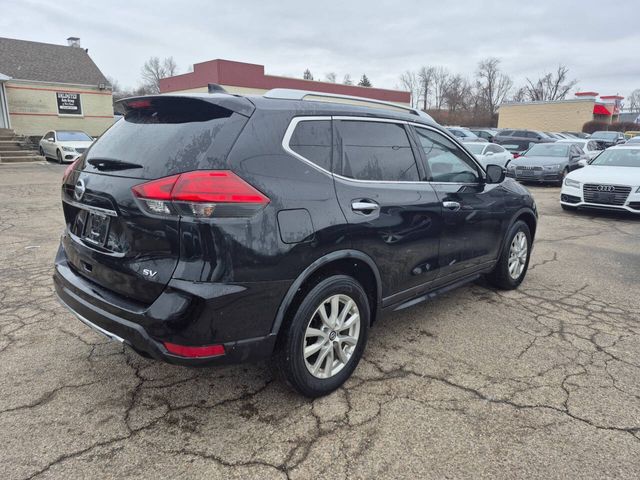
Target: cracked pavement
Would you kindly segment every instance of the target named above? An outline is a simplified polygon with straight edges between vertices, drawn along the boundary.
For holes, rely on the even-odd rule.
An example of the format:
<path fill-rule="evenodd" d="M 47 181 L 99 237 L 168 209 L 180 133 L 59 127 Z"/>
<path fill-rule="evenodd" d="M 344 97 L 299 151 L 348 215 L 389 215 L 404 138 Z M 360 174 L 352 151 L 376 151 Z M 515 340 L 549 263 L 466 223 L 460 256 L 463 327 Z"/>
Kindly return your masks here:
<path fill-rule="evenodd" d="M 640 477 L 640 299 L 638 295 L 640 219 L 620 215 L 563 212 L 558 204 L 559 190 L 554 187 L 531 187 L 541 213 L 539 228 L 529 273 L 519 291 L 501 292 L 476 283 L 379 321 L 372 330 L 363 361 L 345 386 L 327 397 L 312 401 L 298 396 L 273 377 L 268 364 L 199 369 L 187 369 L 145 359 L 86 328 L 55 300 L 51 278 L 53 260 L 63 223 L 58 187 L 64 167 L 50 164 L 0 165 L 0 449 L 2 479 L 59 478 L 355 478 L 601 478 L 605 477 L 636 478 Z"/>

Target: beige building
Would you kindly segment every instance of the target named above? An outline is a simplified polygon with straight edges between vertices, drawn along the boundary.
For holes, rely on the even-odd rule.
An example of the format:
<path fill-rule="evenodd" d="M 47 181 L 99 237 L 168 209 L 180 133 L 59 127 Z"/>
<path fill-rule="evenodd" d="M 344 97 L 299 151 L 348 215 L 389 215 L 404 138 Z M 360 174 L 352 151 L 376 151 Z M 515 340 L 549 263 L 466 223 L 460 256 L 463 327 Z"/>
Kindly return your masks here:
<path fill-rule="evenodd" d="M 93 136 L 101 135 L 114 121 L 111 88 L 107 80 L 79 43 L 79 38 L 68 38 L 69 45 L 58 45 L 4 38 L 0 38 L 0 128 L 12 128 L 18 135 L 39 136 L 50 130 L 82 130 Z"/>
<path fill-rule="evenodd" d="M 511 128 L 546 131 L 581 131 L 584 124 L 589 121 L 595 120 L 604 121 L 610 123 L 617 120 L 619 113 L 620 101 L 624 98 L 619 96 L 598 96 L 598 92 L 579 92 L 574 99 L 554 101 L 520 102 L 507 102 L 500 105 L 499 111 L 498 128 Z"/>

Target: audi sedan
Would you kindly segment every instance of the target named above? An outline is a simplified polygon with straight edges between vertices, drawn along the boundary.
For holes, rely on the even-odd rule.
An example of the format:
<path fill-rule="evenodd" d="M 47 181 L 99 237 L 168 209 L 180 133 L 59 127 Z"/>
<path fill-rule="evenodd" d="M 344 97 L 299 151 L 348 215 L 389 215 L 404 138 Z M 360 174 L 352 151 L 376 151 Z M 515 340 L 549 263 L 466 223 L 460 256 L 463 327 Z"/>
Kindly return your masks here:
<path fill-rule="evenodd" d="M 563 210 L 575 210 L 579 208 L 590 208 L 612 210 L 622 210 L 640 215 L 640 145 L 621 145 L 607 149 L 583 168 L 568 174 L 563 183 L 560 201 Z"/>
<path fill-rule="evenodd" d="M 520 156 L 509 163 L 507 173 L 510 176 L 524 182 L 549 183 L 556 183 L 561 184 L 565 177 L 572 171 L 579 168 L 589 160 L 588 156 L 576 145 L 557 142 L 559 143 L 540 143 L 534 145 Z"/>

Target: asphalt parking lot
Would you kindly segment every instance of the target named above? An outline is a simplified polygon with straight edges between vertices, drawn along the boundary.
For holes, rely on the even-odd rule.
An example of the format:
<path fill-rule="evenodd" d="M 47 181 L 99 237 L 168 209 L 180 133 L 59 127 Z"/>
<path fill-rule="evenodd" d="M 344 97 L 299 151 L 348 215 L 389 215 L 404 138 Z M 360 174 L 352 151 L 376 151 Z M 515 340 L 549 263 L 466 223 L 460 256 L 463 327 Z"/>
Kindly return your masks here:
<path fill-rule="evenodd" d="M 146 360 L 89 330 L 55 301 L 51 279 L 52 264 L 63 222 L 59 193 L 62 165 L 0 165 L 0 465 L 3 479 L 52 478 L 483 478 L 638 478 L 640 474 L 640 267 L 640 220 L 624 216 L 562 212 L 557 187 L 531 187 L 542 215 L 529 273 L 520 290 L 504 293 L 475 284 L 382 320 L 373 328 L 364 359 L 345 387 L 315 402 L 300 397 L 272 377 L 268 365 L 246 365 L 207 369 L 188 369 Z"/>

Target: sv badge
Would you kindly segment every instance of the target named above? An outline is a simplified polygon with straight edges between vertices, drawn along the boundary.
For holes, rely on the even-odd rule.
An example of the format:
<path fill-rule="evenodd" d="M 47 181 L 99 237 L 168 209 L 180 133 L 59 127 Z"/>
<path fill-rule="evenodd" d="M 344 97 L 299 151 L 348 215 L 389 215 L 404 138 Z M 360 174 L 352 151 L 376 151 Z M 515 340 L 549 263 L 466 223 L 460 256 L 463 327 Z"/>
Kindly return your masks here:
<path fill-rule="evenodd" d="M 152 278 L 156 276 L 157 272 L 150 269 L 144 268 L 142 271 L 143 275 Z"/>

